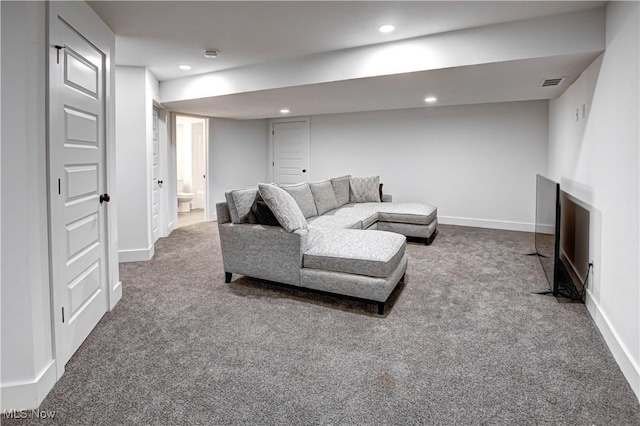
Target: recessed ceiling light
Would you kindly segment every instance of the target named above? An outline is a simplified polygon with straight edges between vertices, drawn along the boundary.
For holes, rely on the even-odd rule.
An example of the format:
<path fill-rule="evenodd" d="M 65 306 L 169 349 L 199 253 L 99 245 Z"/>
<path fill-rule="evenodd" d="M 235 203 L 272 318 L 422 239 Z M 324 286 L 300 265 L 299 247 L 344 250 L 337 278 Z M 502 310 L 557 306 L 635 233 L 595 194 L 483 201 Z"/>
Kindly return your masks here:
<path fill-rule="evenodd" d="M 390 33 L 394 31 L 395 29 L 395 27 L 393 25 L 387 24 L 379 27 L 379 31 L 382 33 Z"/>
<path fill-rule="evenodd" d="M 428 96 L 430 97 L 427 97 L 423 100 L 427 103 L 435 103 L 437 100 L 437 98 L 433 96 Z"/>
<path fill-rule="evenodd" d="M 287 108 L 284 108 L 280 110 L 280 113 L 285 114 L 289 114 L 290 112 L 291 111 Z"/>
<path fill-rule="evenodd" d="M 190 70 L 191 68 L 191 66 L 183 64 L 181 65 L 179 65 L 179 69 L 184 70 Z"/>

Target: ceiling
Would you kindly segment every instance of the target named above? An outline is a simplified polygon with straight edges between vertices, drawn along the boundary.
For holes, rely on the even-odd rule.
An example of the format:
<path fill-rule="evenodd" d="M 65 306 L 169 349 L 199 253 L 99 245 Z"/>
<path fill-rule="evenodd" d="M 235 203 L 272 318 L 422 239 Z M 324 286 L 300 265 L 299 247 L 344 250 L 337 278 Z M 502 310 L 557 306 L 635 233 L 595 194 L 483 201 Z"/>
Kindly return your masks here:
<path fill-rule="evenodd" d="M 224 71 L 228 73 L 266 64 L 425 36 L 602 7 L 606 2 L 582 1 L 517 1 L 513 2 L 457 1 L 428 2 L 418 1 L 340 1 L 326 2 L 304 1 L 281 2 L 275 1 L 90 1 L 90 5 L 116 35 L 116 65 L 147 67 L 160 82 L 202 74 Z M 445 99 L 440 105 L 550 98 L 558 96 L 566 87 L 540 93 L 522 93 L 516 89 L 523 79 L 532 78 L 538 83 L 540 74 L 562 73 L 570 84 L 594 58 L 593 52 L 555 59 L 543 58 L 538 61 L 507 61 L 462 69 L 438 70 L 398 74 L 242 92 L 196 99 L 173 100 L 166 104 L 172 109 L 201 115 L 246 119 L 278 116 L 280 108 L 286 106 L 296 115 L 306 115 L 425 106 L 407 95 L 423 90 L 426 82 L 439 88 L 439 98 Z M 395 25 L 397 30 L 389 34 L 379 33 L 378 26 L 388 23 Z M 202 57 L 205 49 L 215 49 L 220 53 L 215 60 Z M 180 64 L 191 65 L 191 70 L 185 71 L 178 68 Z M 505 91 L 505 77 L 514 86 Z"/>

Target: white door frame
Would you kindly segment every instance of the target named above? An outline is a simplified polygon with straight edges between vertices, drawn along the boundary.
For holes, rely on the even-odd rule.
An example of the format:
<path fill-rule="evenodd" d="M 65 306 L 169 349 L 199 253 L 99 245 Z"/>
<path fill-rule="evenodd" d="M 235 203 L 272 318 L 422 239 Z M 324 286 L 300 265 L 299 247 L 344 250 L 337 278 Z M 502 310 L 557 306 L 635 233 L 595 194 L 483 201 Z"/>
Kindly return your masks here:
<path fill-rule="evenodd" d="M 158 111 L 158 127 L 159 147 L 158 151 L 159 159 L 159 179 L 164 182 L 159 189 L 159 194 L 160 206 L 159 217 L 160 237 L 163 238 L 168 236 L 172 229 L 171 226 L 173 222 L 170 218 L 169 197 L 171 186 L 169 177 L 171 173 L 169 157 L 169 121 L 170 115 L 166 108 L 155 100 L 152 107 Z"/>
<path fill-rule="evenodd" d="M 307 156 L 306 160 L 307 166 L 307 181 L 311 181 L 312 170 L 310 160 L 310 117 L 286 117 L 288 118 L 270 119 L 268 123 L 268 152 L 267 159 L 268 181 L 273 182 L 275 177 L 274 174 L 275 152 L 274 145 L 274 124 L 280 123 L 306 122 L 307 125 L 309 149 L 307 151 Z"/>
<path fill-rule="evenodd" d="M 168 120 L 169 114 L 166 108 L 157 101 L 153 101 L 152 110 L 157 111 L 158 123 L 158 127 L 157 131 L 158 135 L 158 181 L 162 181 L 162 184 L 158 184 L 158 201 L 159 205 L 158 220 L 159 238 L 167 237 L 171 231 L 170 225 L 171 225 L 169 206 L 169 199 L 168 195 L 170 188 L 168 176 L 170 176 L 170 170 L 168 166 Z M 150 182 L 153 186 L 153 175 Z M 151 215 L 153 214 L 153 205 L 151 208 Z M 153 222 L 152 216 L 149 221 Z M 153 156 L 153 152 L 151 152 L 151 159 Z M 158 241 L 153 241 L 154 245 Z M 151 176 L 153 172 L 151 168 Z"/>
<path fill-rule="evenodd" d="M 214 220 L 215 206 L 212 207 L 213 198 L 209 193 L 209 189 L 212 188 L 212 163 L 209 159 L 209 155 L 211 151 L 210 146 L 212 139 L 210 134 L 211 124 L 211 118 L 195 114 L 172 111 L 170 115 L 170 126 L 171 141 L 169 145 L 170 155 L 170 164 L 172 193 L 168 195 L 170 199 L 177 200 L 177 168 L 176 159 L 177 137 L 176 133 L 177 127 L 176 122 L 177 116 L 190 117 L 204 120 L 204 128 L 205 168 L 205 189 L 204 194 L 205 198 L 204 209 L 204 220 L 209 221 Z M 177 203 L 170 203 L 172 207 L 170 211 L 170 216 L 173 217 L 174 225 L 172 229 L 177 229 Z"/>
<path fill-rule="evenodd" d="M 105 248 L 105 265 L 107 292 L 107 301 L 109 310 L 113 309 L 122 296 L 122 286 L 119 280 L 117 240 L 117 205 L 115 159 L 115 104 L 114 100 L 115 80 L 115 35 L 85 2 L 47 2 L 48 15 L 46 85 L 47 94 L 57 83 L 52 81 L 52 67 L 57 66 L 57 56 L 59 51 L 55 48 L 56 42 L 54 32 L 55 24 L 60 17 L 74 29 L 85 36 L 91 38 L 91 43 L 105 55 L 104 74 L 104 160 L 105 188 L 112 200 L 104 206 Z M 61 302 L 55 296 L 58 283 L 54 274 L 50 274 L 50 296 L 54 355 L 56 367 L 56 374 L 58 379 L 63 375 L 68 358 L 63 355 L 64 346 L 60 340 L 62 338 L 60 310 Z M 50 162 L 49 147 L 51 136 L 50 114 L 47 113 L 46 121 L 47 143 L 47 161 Z M 57 177 L 48 169 L 48 187 L 57 186 Z M 49 243 L 49 260 L 53 263 L 52 241 Z M 52 239 L 51 229 L 57 224 L 51 223 L 51 215 L 49 214 L 49 234 Z M 52 107 L 47 95 L 47 112 Z M 51 201 L 47 200 L 49 211 L 51 210 Z"/>

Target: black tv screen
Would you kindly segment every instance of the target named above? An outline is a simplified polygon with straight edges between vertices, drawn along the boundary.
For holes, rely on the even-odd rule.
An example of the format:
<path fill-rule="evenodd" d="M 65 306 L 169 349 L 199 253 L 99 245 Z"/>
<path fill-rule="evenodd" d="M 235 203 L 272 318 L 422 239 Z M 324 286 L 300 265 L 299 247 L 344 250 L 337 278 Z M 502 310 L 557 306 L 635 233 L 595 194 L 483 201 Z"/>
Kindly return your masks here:
<path fill-rule="evenodd" d="M 537 175 L 536 182 L 535 252 L 540 261 L 550 289 L 541 293 L 564 297 L 576 301 L 583 301 L 583 296 L 579 290 L 582 286 L 580 282 L 580 272 L 586 277 L 583 266 L 589 262 L 583 260 L 588 257 L 589 219 L 589 212 L 574 203 L 569 196 L 560 189 L 560 184 L 541 175 Z"/>
<path fill-rule="evenodd" d="M 560 184 L 540 175 L 536 175 L 536 203 L 535 226 L 535 248 L 541 263 L 550 288 L 553 295 L 557 297 L 557 273 L 556 269 L 559 253 L 560 202 Z"/>

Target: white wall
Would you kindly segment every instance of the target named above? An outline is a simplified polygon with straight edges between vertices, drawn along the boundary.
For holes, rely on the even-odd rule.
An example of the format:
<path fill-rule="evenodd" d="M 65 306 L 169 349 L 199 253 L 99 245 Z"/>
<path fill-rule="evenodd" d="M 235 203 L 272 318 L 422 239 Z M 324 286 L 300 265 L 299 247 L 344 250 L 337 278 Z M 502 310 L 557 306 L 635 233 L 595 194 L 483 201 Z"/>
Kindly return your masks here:
<path fill-rule="evenodd" d="M 547 124 L 548 110 L 546 101 L 523 102 L 443 107 L 428 107 L 416 109 L 329 115 L 311 117 L 311 174 L 314 181 L 345 174 L 356 176 L 380 175 L 386 193 L 392 194 L 395 201 L 411 201 L 428 203 L 438 207 L 440 222 L 445 223 L 531 231 L 535 213 L 535 174 L 546 172 L 547 150 Z"/>
<path fill-rule="evenodd" d="M 459 67 L 532 58 L 551 57 L 558 55 L 602 51 L 603 22 L 601 9 L 593 9 L 579 12 L 563 14 L 447 32 L 425 36 L 287 59 L 163 81 L 161 85 L 163 100 L 168 103 L 176 101 L 279 88 L 402 73 Z"/>
<path fill-rule="evenodd" d="M 1 108 L 3 112 L 1 127 L 1 190 L 3 205 L 0 215 L 1 243 L 1 347 L 0 384 L 1 388 L 0 409 L 36 408 L 64 371 L 64 365 L 56 364 L 53 342 L 51 283 L 49 265 L 48 190 L 46 129 L 46 82 L 48 77 L 46 57 L 52 53 L 53 47 L 47 46 L 49 19 L 46 2 L 0 2 L 2 25 L 1 68 Z M 116 39 L 85 2 L 50 4 L 51 14 L 61 14 L 85 34 L 91 34 L 108 57 L 113 51 Z M 117 267 L 114 261 L 116 235 L 114 215 L 107 214 L 107 254 L 109 289 L 109 307 L 114 307 L 121 295 Z M 113 67 L 111 61 L 106 70 L 106 148 L 109 185 L 113 183 L 113 120 L 112 87 Z"/>
<path fill-rule="evenodd" d="M 267 169 L 266 165 L 268 138 L 266 120 L 252 120 L 242 121 L 227 119 L 211 118 L 210 123 L 209 160 L 208 165 L 211 185 L 209 186 L 207 199 L 212 220 L 216 220 L 215 203 L 225 201 L 224 192 L 231 189 L 254 186 L 259 182 L 265 182 L 267 178 Z"/>
<path fill-rule="evenodd" d="M 116 138 L 119 242 L 118 248 L 120 262 L 148 260 L 154 255 L 151 210 L 152 160 L 153 130 L 153 106 L 159 95 L 159 85 L 154 76 L 144 67 L 117 66 L 116 71 Z M 161 196 L 160 201 L 165 201 Z"/>
<path fill-rule="evenodd" d="M 149 260 L 153 255 L 153 244 L 151 238 L 151 229 L 149 208 L 150 202 L 149 180 L 150 176 L 150 154 L 147 140 L 149 123 L 147 115 L 146 68 L 117 66 L 116 74 L 116 167 L 118 198 L 118 228 L 119 240 L 118 249 L 120 261 Z"/>
<path fill-rule="evenodd" d="M 588 290 L 587 307 L 593 317 L 635 393 L 640 399 L 640 251 L 639 247 L 640 219 L 639 189 L 640 185 L 640 139 L 639 118 L 640 114 L 639 75 L 639 6 L 637 2 L 610 2 L 607 7 L 606 26 L 606 50 L 560 98 L 550 103 L 549 120 L 549 176 L 561 182 L 564 189 L 591 206 L 591 253 L 595 266 Z M 583 120 L 581 107 L 586 106 L 586 115 Z M 580 119 L 576 122 L 576 108 Z"/>
<path fill-rule="evenodd" d="M 2 57 L 1 82 L 2 121 L 1 128 L 1 192 L 2 196 L 1 225 L 1 352 L 0 378 L 2 390 L 2 409 L 37 405 L 55 382 L 55 369 L 51 368 L 53 364 L 48 245 L 45 109 L 45 58 L 46 14 L 44 2 L 1 2 L 1 53 Z M 40 382 L 44 374 L 49 374 L 48 383 Z"/>

